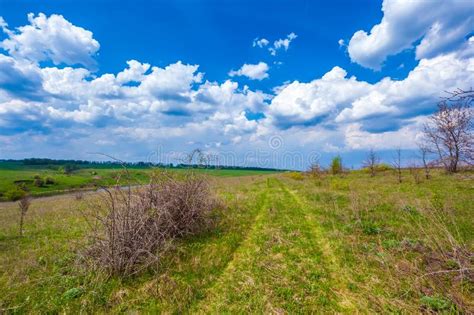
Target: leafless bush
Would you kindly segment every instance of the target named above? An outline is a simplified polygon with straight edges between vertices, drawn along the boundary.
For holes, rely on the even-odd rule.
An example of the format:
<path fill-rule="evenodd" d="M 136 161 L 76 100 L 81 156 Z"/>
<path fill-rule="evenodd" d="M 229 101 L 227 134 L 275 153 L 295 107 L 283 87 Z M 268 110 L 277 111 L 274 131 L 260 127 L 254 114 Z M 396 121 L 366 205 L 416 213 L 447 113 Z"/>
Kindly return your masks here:
<path fill-rule="evenodd" d="M 401 183 L 402 183 L 402 164 L 401 153 L 401 149 L 399 148 L 397 148 L 396 152 L 396 156 L 393 161 L 392 164 L 394 168 L 397 172 L 398 178 L 398 182 Z"/>
<path fill-rule="evenodd" d="M 160 255 L 175 238 L 194 234 L 209 226 L 211 221 L 210 214 L 215 205 L 215 200 L 212 196 L 207 180 L 190 172 L 180 176 L 174 175 L 165 172 L 161 172 L 153 175 L 148 185 L 136 189 L 116 187 L 112 189 L 105 189 L 100 198 L 91 205 L 86 217 L 89 221 L 92 228 L 91 239 L 92 245 L 86 252 L 86 257 L 96 266 L 104 269 L 112 274 L 125 275 L 131 275 L 159 260 Z"/>
<path fill-rule="evenodd" d="M 420 155 L 422 161 L 426 179 L 430 179 L 431 177 L 431 170 L 436 162 L 430 161 L 428 160 L 431 152 L 429 148 L 426 145 L 422 144 L 418 144 Z"/>
<path fill-rule="evenodd" d="M 363 166 L 369 170 L 372 177 L 373 177 L 376 175 L 377 165 L 379 164 L 380 160 L 379 158 L 373 149 L 371 149 L 368 154 L 365 161 L 364 160 Z"/>
<path fill-rule="evenodd" d="M 324 168 L 323 170 L 318 160 L 318 162 L 313 162 L 315 163 L 311 164 L 307 172 L 308 175 L 315 178 L 319 178 L 323 176 L 325 172 Z"/>
<path fill-rule="evenodd" d="M 23 196 L 18 203 L 19 208 L 20 212 L 20 220 L 19 227 L 20 235 L 23 236 L 24 226 L 24 219 L 29 208 L 31 204 L 31 198 L 28 196 Z"/>

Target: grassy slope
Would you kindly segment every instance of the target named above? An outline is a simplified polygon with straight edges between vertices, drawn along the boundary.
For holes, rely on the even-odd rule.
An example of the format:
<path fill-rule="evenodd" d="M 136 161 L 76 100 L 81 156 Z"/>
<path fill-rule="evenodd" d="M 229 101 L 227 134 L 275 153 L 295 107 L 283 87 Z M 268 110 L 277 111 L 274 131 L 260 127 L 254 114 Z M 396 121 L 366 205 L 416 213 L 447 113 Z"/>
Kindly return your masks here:
<path fill-rule="evenodd" d="M 343 178 L 293 180 L 282 175 L 217 179 L 214 185 L 229 206 L 219 214 L 221 219 L 216 229 L 200 236 L 180 241 L 171 252 L 164 256 L 161 266 L 132 279 L 104 279 L 99 275 L 91 274 L 77 267 L 74 252 L 81 247 L 86 226 L 78 213 L 79 204 L 66 195 L 35 201 L 27 218 L 26 236 L 18 239 L 16 207 L 11 204 L 0 204 L 0 309 L 21 312 L 76 312 L 80 310 L 91 312 L 148 311 L 213 313 L 242 312 L 306 313 L 311 312 L 418 312 L 427 307 L 425 298 L 453 299 L 452 292 L 442 290 L 416 272 L 422 264 L 420 253 L 404 247 L 405 243 L 430 243 L 434 238 L 442 243 L 448 234 L 430 221 L 430 215 L 421 209 L 436 212 L 457 241 L 461 241 L 474 250 L 474 180 L 471 174 L 453 177 L 439 175 L 418 185 L 406 174 L 404 184 L 398 185 L 393 175 L 370 178 L 364 174 L 352 174 Z M 473 292 L 472 284 L 455 291 L 468 301 Z M 453 309 L 450 305 L 441 307 L 448 311 Z"/>
<path fill-rule="evenodd" d="M 85 168 L 75 171 L 69 175 L 62 174 L 57 171 L 43 167 L 23 166 L 16 163 L 1 162 L 0 165 L 0 202 L 2 199 L 2 195 L 8 191 L 16 188 L 15 181 L 22 180 L 30 180 L 26 185 L 30 192 L 34 196 L 51 195 L 60 193 L 67 190 L 82 188 L 93 188 L 94 184 L 101 185 L 112 185 L 116 183 L 114 176 L 123 171 L 121 168 Z M 274 172 L 269 171 L 251 170 L 230 170 L 196 169 L 195 172 L 204 173 L 213 176 L 222 177 L 245 176 L 250 175 L 269 174 Z M 146 182 L 148 176 L 152 170 L 147 168 L 133 169 L 128 170 L 135 182 L 140 183 Z M 36 187 L 33 183 L 34 175 L 38 175 L 42 178 L 50 177 L 54 179 L 55 183 L 51 185 L 45 185 L 42 187 Z M 183 169 L 173 169 L 173 171 L 178 172 L 186 171 Z"/>

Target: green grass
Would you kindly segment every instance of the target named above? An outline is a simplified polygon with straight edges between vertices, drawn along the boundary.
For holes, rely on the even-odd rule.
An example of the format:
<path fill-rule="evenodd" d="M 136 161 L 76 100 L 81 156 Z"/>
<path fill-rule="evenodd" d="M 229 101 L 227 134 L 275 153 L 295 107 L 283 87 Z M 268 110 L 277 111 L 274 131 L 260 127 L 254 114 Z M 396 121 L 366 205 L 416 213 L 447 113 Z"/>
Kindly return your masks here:
<path fill-rule="evenodd" d="M 78 211 L 84 204 L 67 195 L 35 200 L 26 218 L 25 237 L 18 237 L 18 211 L 14 203 L 0 203 L 0 313 L 110 313 L 129 312 L 158 313 L 366 313 L 473 312 L 474 284 L 467 279 L 459 281 L 449 273 L 434 277 L 425 274 L 440 269 L 454 270 L 458 267 L 452 259 L 445 259 L 455 246 L 464 246 L 472 253 L 474 249 L 474 175 L 467 173 L 451 176 L 435 173 L 432 180 L 425 180 L 416 185 L 407 172 L 399 185 L 394 174 L 387 172 L 372 178 L 367 174 L 354 172 L 348 175 L 315 178 L 278 175 L 215 178 L 213 186 L 227 206 L 215 214 L 219 219 L 216 228 L 197 236 L 179 240 L 171 250 L 163 256 L 160 264 L 132 278 L 122 279 L 89 272 L 77 263 L 77 253 L 84 245 L 87 226 Z"/>
<path fill-rule="evenodd" d="M 81 168 L 69 174 L 64 174 L 53 167 L 23 165 L 17 162 L 0 162 L 0 201 L 8 199 L 9 192 L 18 190 L 21 184 L 26 188 L 29 194 L 36 197 L 54 195 L 77 189 L 94 189 L 99 186 L 105 186 L 114 185 L 116 182 L 117 175 L 122 174 L 122 178 L 124 171 L 121 167 L 111 168 Z M 258 175 L 275 173 L 271 171 L 259 170 L 223 169 L 194 169 L 195 172 L 218 177 L 229 177 Z M 132 179 L 132 183 L 140 184 L 146 182 L 153 169 L 147 168 L 130 168 L 128 171 Z M 54 180 L 54 184 L 45 185 L 38 187 L 34 185 L 34 176 L 38 176 L 43 179 L 49 177 Z M 186 169 L 170 169 L 174 172 L 181 172 L 186 171 Z"/>

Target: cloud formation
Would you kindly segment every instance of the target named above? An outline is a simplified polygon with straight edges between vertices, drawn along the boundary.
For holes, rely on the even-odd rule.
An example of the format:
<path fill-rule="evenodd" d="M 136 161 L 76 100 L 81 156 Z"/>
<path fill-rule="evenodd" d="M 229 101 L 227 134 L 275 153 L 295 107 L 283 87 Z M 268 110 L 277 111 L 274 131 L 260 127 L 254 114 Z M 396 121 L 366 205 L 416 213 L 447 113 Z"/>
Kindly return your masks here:
<path fill-rule="evenodd" d="M 287 51 L 289 48 L 292 41 L 298 37 L 294 32 L 292 32 L 285 37 L 287 38 L 282 38 L 275 40 L 270 46 L 270 42 L 268 39 L 264 38 L 255 38 L 252 44 L 253 47 L 257 47 L 262 48 L 267 47 L 269 44 L 268 50 L 272 56 L 276 56 L 278 52 L 282 50 Z"/>
<path fill-rule="evenodd" d="M 0 144 L 4 154 L 13 157 L 21 155 L 25 146 L 33 148 L 32 155 L 53 152 L 70 156 L 71 152 L 91 151 L 90 147 L 98 147 L 104 152 L 119 152 L 122 159 L 142 157 L 162 144 L 169 150 L 188 151 L 196 147 L 245 155 L 249 149 L 268 148 L 268 139 L 276 134 L 284 140 L 284 149 L 308 153 L 310 148 L 331 153 L 371 148 L 388 149 L 397 146 L 412 149 L 425 116 L 432 112 L 443 91 L 469 87 L 474 80 L 474 37 L 452 40 L 434 36 L 448 30 L 463 29 L 464 24 L 453 18 L 443 20 L 442 27 L 432 28 L 422 34 L 416 47 L 419 62 L 406 77 L 398 80 L 386 77 L 377 82 L 368 82 L 355 77 L 339 66 L 331 66 L 324 75 L 305 82 L 294 80 L 273 88 L 268 94 L 233 81 L 235 76 L 244 76 L 252 80 L 262 80 L 269 77 L 268 63 L 245 64 L 239 69 L 228 72 L 230 79 L 218 83 L 206 77 L 199 65 L 179 61 L 163 66 L 159 66 L 133 59 L 124 62 L 124 68 L 114 73 L 99 73 L 95 71 L 95 57 L 100 46 L 90 31 L 74 25 L 59 15 L 46 16 L 41 13 L 37 16 L 29 15 L 29 24 L 11 31 L 4 19 L 0 19 L 6 38 L 1 43 L 4 50 L 0 55 Z M 413 45 L 413 41 L 394 40 L 389 45 L 375 40 L 378 30 L 365 35 L 381 47 L 377 50 L 375 45 L 357 61 L 375 68 L 388 56 Z M 253 46 L 278 51 L 286 51 L 297 36 L 292 32 L 286 38 L 277 40 L 273 43 L 265 39 L 256 39 Z M 385 16 L 380 25 L 397 21 L 394 17 L 411 13 L 412 6 L 393 6 L 392 1 L 384 1 Z M 426 16 L 427 20 L 433 21 L 431 13 Z M 349 44 L 357 48 L 353 38 Z M 24 143 L 20 149 L 14 143 Z M 272 166 L 291 167 L 285 164 Z"/>
<path fill-rule="evenodd" d="M 264 38 L 256 38 L 255 40 L 254 38 L 253 45 L 251 46 L 255 47 L 259 46 L 258 47 L 262 48 L 266 46 L 270 43 L 269 40 L 268 40 Z"/>
<path fill-rule="evenodd" d="M 431 112 L 442 91 L 449 91 L 458 88 L 468 89 L 470 83 L 474 81 L 474 56 L 472 52 L 473 44 L 470 40 L 463 50 L 429 59 L 422 59 L 417 67 L 411 71 L 404 80 L 394 80 L 387 77 L 373 84 L 358 80 L 354 77 L 347 77 L 347 72 L 339 67 L 335 67 L 321 78 L 305 83 L 294 81 L 281 88 L 270 104 L 267 115 L 274 125 L 286 128 L 298 125 L 315 125 L 319 124 L 334 125 L 358 122 L 363 129 L 375 132 L 398 129 L 404 119 Z"/>
<path fill-rule="evenodd" d="M 232 77 L 237 76 L 245 76 L 250 79 L 253 80 L 262 80 L 269 77 L 268 70 L 269 70 L 269 66 L 264 62 L 260 62 L 257 64 L 245 64 L 238 70 L 231 70 L 228 75 Z"/>
<path fill-rule="evenodd" d="M 369 33 L 361 29 L 354 33 L 348 45 L 348 50 L 351 60 L 365 67 L 379 71 L 388 56 L 397 54 L 407 49 L 416 48 L 416 57 L 419 61 L 424 58 L 431 58 L 443 53 L 454 51 L 462 45 L 469 34 L 474 31 L 474 5 L 473 1 L 454 0 L 414 1 L 408 0 L 384 0 L 382 5 L 383 17 L 380 23 L 373 26 Z"/>
<path fill-rule="evenodd" d="M 292 41 L 298 37 L 295 33 L 291 32 L 293 33 L 288 34 L 286 38 L 282 39 L 279 39 L 275 41 L 274 40 L 273 47 L 270 47 L 269 50 L 271 55 L 276 56 L 277 52 L 282 49 L 285 49 L 283 50 L 287 51 Z"/>
<path fill-rule="evenodd" d="M 95 64 L 93 57 L 99 49 L 100 45 L 93 37 L 92 32 L 73 25 L 62 16 L 54 14 L 49 17 L 42 13 L 36 16 L 31 12 L 28 16 L 29 25 L 22 26 L 15 30 L 10 30 L 7 24 L 2 18 L 0 21 L 0 26 L 4 32 L 8 37 L 0 43 L 0 47 L 8 51 L 9 55 L 18 59 L 25 59 L 36 62 L 50 60 L 57 65 L 63 64 L 70 65 L 80 64 L 84 66 L 93 67 Z"/>

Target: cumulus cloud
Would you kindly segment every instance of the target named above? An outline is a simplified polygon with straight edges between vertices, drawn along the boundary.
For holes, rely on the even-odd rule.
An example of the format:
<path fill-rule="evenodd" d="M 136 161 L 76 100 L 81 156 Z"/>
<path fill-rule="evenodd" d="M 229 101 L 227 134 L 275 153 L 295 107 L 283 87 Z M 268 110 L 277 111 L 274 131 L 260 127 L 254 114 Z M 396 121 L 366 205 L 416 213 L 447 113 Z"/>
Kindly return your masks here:
<path fill-rule="evenodd" d="M 417 149 L 416 140 L 421 136 L 420 129 L 422 128 L 421 119 L 415 118 L 416 119 L 409 120 L 407 124 L 400 129 L 387 131 L 379 133 L 373 133 L 363 130 L 363 129 L 360 123 L 353 123 L 348 125 L 343 128 L 344 140 L 344 150 L 368 150 L 376 148 L 378 150 L 393 150 L 394 147 L 400 147 L 406 149 Z"/>
<path fill-rule="evenodd" d="M 379 70 L 387 57 L 401 52 L 406 49 L 416 48 L 416 59 L 431 58 L 443 53 L 453 51 L 460 47 L 469 33 L 473 31 L 474 19 L 474 5 L 473 1 L 455 0 L 415 1 L 405 0 L 384 0 L 382 5 L 383 17 L 380 23 L 373 26 L 370 32 L 360 30 L 354 33 L 348 45 L 349 55 L 352 61 L 371 69 Z"/>
<path fill-rule="evenodd" d="M 36 62 L 51 60 L 55 65 L 64 64 L 71 65 L 80 64 L 90 67 L 96 65 L 93 57 L 99 49 L 100 45 L 93 37 L 93 33 L 81 27 L 77 27 L 68 21 L 61 15 L 54 14 L 48 17 L 42 13 L 37 16 L 31 13 L 28 16 L 29 25 L 19 27 L 14 31 L 7 28 L 6 22 L 2 19 L 0 25 L 8 37 L 0 43 L 0 47 L 7 51 L 12 57 L 30 60 Z"/>
<path fill-rule="evenodd" d="M 354 77 L 348 77 L 344 69 L 335 67 L 321 78 L 307 83 L 303 83 L 296 81 L 286 85 L 278 91 L 268 108 L 269 119 L 277 126 L 288 127 L 296 125 L 315 125 L 320 123 L 333 124 L 360 122 L 362 127 L 367 130 L 376 131 L 398 128 L 401 119 L 414 116 L 420 113 L 430 113 L 443 92 L 460 88 L 468 89 L 470 82 L 474 82 L 474 58 L 463 58 L 465 50 L 429 59 L 422 59 L 417 67 L 411 71 L 404 80 L 393 80 L 387 77 L 373 84 L 358 80 Z"/>
<path fill-rule="evenodd" d="M 358 97 L 363 96 L 371 88 L 369 83 L 359 81 L 354 77 L 346 78 L 347 72 L 343 69 L 335 66 L 332 70 L 325 74 L 322 78 L 314 80 L 308 83 L 303 83 L 295 81 L 284 86 L 273 99 L 268 109 L 268 113 L 270 118 L 275 125 L 285 128 L 295 125 L 314 125 L 321 122 L 324 118 L 333 113 L 343 106 L 349 106 L 351 101 Z"/>
<path fill-rule="evenodd" d="M 117 74 L 117 82 L 121 83 L 136 82 L 140 82 L 145 78 L 145 74 L 150 68 L 150 64 L 146 63 L 141 63 L 135 60 L 129 60 L 128 62 L 127 60 L 128 68 Z"/>
<path fill-rule="evenodd" d="M 28 129 L 32 131 L 38 129 L 41 124 L 49 130 L 56 128 L 73 128 L 80 125 L 97 128 L 137 125 L 142 127 L 179 126 L 185 130 L 189 124 L 197 121 L 203 126 L 217 128 L 221 125 L 225 126 L 226 133 L 244 133 L 249 130 L 243 119 L 248 120 L 241 114 L 247 110 L 260 111 L 268 98 L 265 93 L 252 91 L 247 87 L 240 88 L 236 82 L 228 80 L 221 84 L 214 82 L 202 82 L 203 74 L 197 71 L 198 65 L 189 65 L 178 62 L 162 68 L 132 60 L 127 62 L 128 67 L 116 74 L 107 73 L 95 78 L 88 69 L 67 67 L 63 68 L 49 67 L 42 68 L 35 64 L 17 65 L 17 61 L 12 57 L 0 55 L 0 118 L 3 122 L 3 130 L 23 132 Z M 41 91 L 43 98 L 36 98 L 35 91 Z M 21 116 L 29 117 L 26 122 Z M 137 82 L 129 86 L 127 82 Z M 19 126 L 14 126 L 16 120 Z"/>
<path fill-rule="evenodd" d="M 322 76 L 308 82 L 288 81 L 269 90 L 269 94 L 239 84 L 231 79 L 219 83 L 206 78 L 199 65 L 179 61 L 161 67 L 133 59 L 128 60 L 122 70 L 111 73 L 95 73 L 91 65 L 99 48 L 91 32 L 73 25 L 61 16 L 30 15 L 30 25 L 11 30 L 2 18 L 0 25 L 7 37 L 1 44 L 6 54 L 0 54 L 0 147 L 9 156 L 21 155 L 12 143 L 22 142 L 47 155 L 46 148 L 59 152 L 78 154 L 89 146 L 100 146 L 121 154 L 121 158 L 128 158 L 121 147 L 132 148 L 129 153 L 142 158 L 155 149 L 157 144 L 165 144 L 168 150 L 189 151 L 197 146 L 210 149 L 229 150 L 237 154 L 246 154 L 250 148 L 268 148 L 268 138 L 277 133 L 283 140 L 283 149 L 309 155 L 311 149 L 328 152 L 358 150 L 370 148 L 389 149 L 395 145 L 411 149 L 425 115 L 431 113 L 443 91 L 458 88 L 469 88 L 474 79 L 474 37 L 455 43 L 448 38 L 457 38 L 464 30 L 464 24 L 453 18 L 439 20 L 437 24 L 432 21 L 435 9 L 431 8 L 426 15 L 414 20 L 412 33 L 416 33 L 420 28 L 418 24 L 431 25 L 419 36 L 414 36 L 419 60 L 418 65 L 401 81 L 386 77 L 377 82 L 367 82 L 353 76 L 341 67 L 335 66 Z M 372 57 L 361 63 L 373 65 L 381 64 L 386 56 L 401 51 L 394 46 L 411 47 L 413 41 L 386 44 L 375 39 L 377 31 L 372 31 L 367 37 L 374 41 Z M 269 77 L 269 67 L 264 61 L 256 64 L 245 64 L 239 69 L 228 72 L 231 77 L 244 76 L 253 80 L 262 80 Z M 254 40 L 254 47 L 261 47 L 272 52 L 286 51 L 297 36 L 292 32 L 285 38 L 272 42 L 263 38 Z M 384 1 L 385 16 L 381 24 L 396 21 L 413 10 L 411 6 L 421 6 L 425 3 L 394 7 L 391 1 Z M 40 62 L 46 60 L 61 66 L 46 66 Z M 291 167 L 284 162 L 272 166 Z M 444 36 L 449 28 L 452 36 Z M 73 158 L 91 158 L 74 155 Z M 405 14 L 396 10 L 409 10 Z M 376 50 L 377 44 L 384 49 Z"/>
<path fill-rule="evenodd" d="M 38 68 L 26 62 L 18 61 L 11 57 L 0 54 L 0 100 L 3 98 L 12 98 L 36 100 L 42 99 L 45 95 L 42 85 L 42 77 Z"/>
<path fill-rule="evenodd" d="M 152 67 L 150 75 L 145 76 L 139 87 L 140 90 L 144 90 L 156 97 L 165 99 L 186 100 L 187 94 L 193 83 L 200 83 L 202 79 L 202 73 L 197 73 L 198 65 L 186 65 L 179 61 L 177 63 L 169 65 L 164 68 Z"/>
<path fill-rule="evenodd" d="M 262 80 L 269 77 L 268 73 L 269 67 L 265 62 L 260 62 L 257 64 L 245 64 L 238 70 L 231 70 L 228 75 L 232 77 L 237 76 L 245 76 L 252 80 Z"/>

